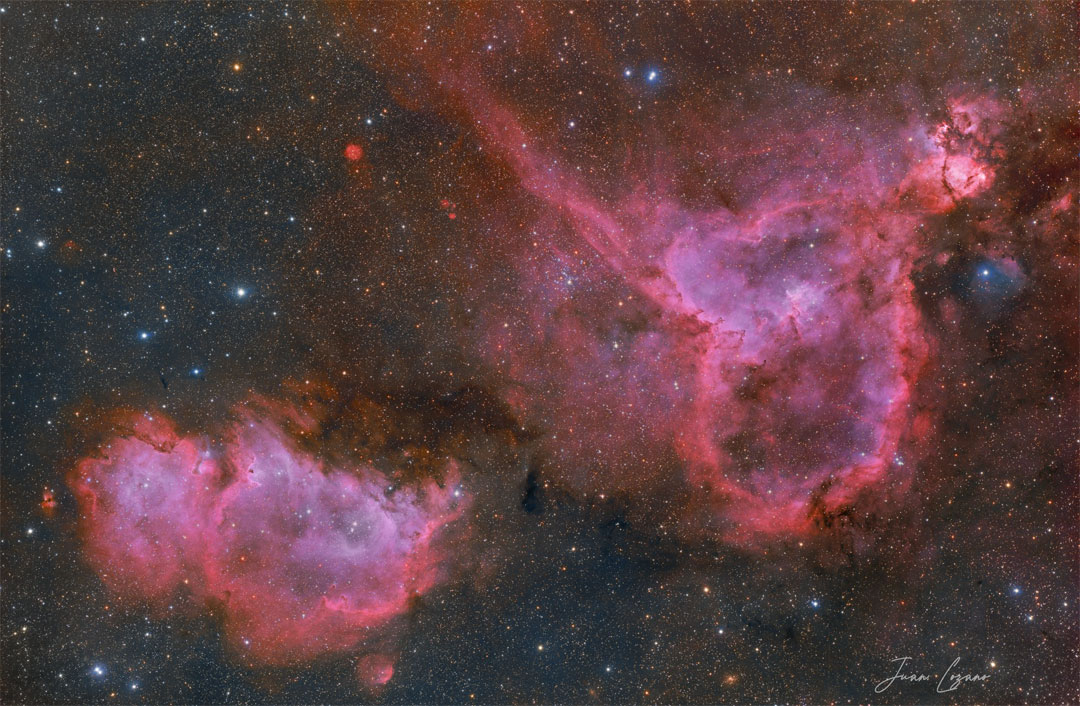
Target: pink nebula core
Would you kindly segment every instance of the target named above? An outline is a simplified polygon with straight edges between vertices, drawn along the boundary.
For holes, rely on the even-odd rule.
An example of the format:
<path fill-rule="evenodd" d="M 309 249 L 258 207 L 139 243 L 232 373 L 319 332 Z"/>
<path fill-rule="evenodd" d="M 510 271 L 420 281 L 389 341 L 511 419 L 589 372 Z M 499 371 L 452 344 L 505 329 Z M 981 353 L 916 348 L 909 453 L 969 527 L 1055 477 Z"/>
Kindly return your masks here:
<path fill-rule="evenodd" d="M 292 412 L 255 414 L 245 412 L 211 442 L 207 437 L 180 435 L 174 423 L 160 415 L 130 414 L 119 433 L 94 454 L 81 460 L 69 480 L 81 508 L 80 527 L 87 558 L 113 595 L 125 600 L 149 603 L 157 614 L 191 605 L 210 605 L 222 620 L 229 645 L 243 658 L 268 664 L 298 663 L 326 653 L 349 651 L 382 634 L 379 630 L 407 611 L 410 599 L 438 585 L 443 573 L 442 529 L 459 518 L 468 502 L 453 476 L 442 487 L 431 480 L 417 487 L 394 488 L 385 475 L 369 467 L 332 468 L 298 445 L 285 420 L 303 419 Z"/>

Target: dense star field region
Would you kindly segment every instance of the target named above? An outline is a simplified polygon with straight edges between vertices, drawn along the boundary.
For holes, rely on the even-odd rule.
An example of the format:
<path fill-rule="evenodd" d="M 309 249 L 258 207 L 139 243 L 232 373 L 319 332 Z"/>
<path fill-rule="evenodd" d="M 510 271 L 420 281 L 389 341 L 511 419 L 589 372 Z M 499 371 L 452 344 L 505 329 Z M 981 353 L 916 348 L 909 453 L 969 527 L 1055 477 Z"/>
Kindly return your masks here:
<path fill-rule="evenodd" d="M 1078 21 L 1075 3 L 937 2 L 59 3 L 0 0 L 0 283 L 2 298 L 0 561 L 0 699 L 2 703 L 916 703 L 1063 704 L 1080 702 L 1078 435 L 1080 364 Z"/>

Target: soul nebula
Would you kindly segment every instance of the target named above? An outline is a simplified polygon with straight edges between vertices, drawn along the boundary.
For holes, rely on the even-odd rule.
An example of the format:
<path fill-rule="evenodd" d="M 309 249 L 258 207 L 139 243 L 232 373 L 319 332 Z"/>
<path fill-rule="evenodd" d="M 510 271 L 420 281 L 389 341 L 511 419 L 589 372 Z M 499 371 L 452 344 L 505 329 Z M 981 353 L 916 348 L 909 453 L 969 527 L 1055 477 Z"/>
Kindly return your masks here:
<path fill-rule="evenodd" d="M 412 487 L 394 485 L 384 474 L 368 466 L 334 467 L 301 448 L 301 438 L 312 430 L 310 418 L 287 408 L 281 413 L 243 411 L 216 435 L 183 435 L 171 420 L 158 415 L 132 414 L 117 428 L 122 430 L 94 455 L 83 459 L 68 480 L 80 503 L 80 524 L 89 561 L 115 597 L 148 604 L 158 613 L 181 607 L 219 606 L 229 646 L 244 659 L 265 664 L 305 661 L 326 653 L 360 651 L 384 637 L 395 619 L 408 611 L 411 599 L 434 588 L 445 575 L 446 540 L 469 501 L 451 473 L 442 486 L 431 480 Z M 389 661 L 379 673 L 392 673 Z"/>

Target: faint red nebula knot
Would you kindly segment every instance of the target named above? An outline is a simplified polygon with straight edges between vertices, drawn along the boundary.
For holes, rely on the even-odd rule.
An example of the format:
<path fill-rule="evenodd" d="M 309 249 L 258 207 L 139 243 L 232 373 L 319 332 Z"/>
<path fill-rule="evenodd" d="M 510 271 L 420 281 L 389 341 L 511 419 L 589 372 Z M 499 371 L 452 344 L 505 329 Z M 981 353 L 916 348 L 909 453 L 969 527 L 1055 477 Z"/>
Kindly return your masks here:
<path fill-rule="evenodd" d="M 39 506 L 46 517 L 52 517 L 55 513 L 57 505 L 54 492 L 51 488 L 45 488 L 42 494 L 42 500 Z"/>
<path fill-rule="evenodd" d="M 357 161 L 363 158 L 364 154 L 363 148 L 359 145 L 354 143 L 350 143 L 345 147 L 344 154 L 347 159 L 351 161 Z"/>
<path fill-rule="evenodd" d="M 453 472 L 441 486 L 433 481 L 398 487 L 373 467 L 331 467 L 299 445 L 296 438 L 310 432 L 312 422 L 303 413 L 283 406 L 242 413 L 212 438 L 180 434 L 172 421 L 158 415 L 130 415 L 123 428 L 94 455 L 82 459 L 68 480 L 79 501 L 86 556 L 111 592 L 122 599 L 148 602 L 156 614 L 174 606 L 211 604 L 219 608 L 229 645 L 245 659 L 270 664 L 296 663 L 327 653 L 351 651 L 384 633 L 393 619 L 408 611 L 411 599 L 435 587 L 444 576 L 447 553 L 444 529 L 458 520 L 469 501 Z M 375 671 L 389 680 L 392 662 Z"/>
<path fill-rule="evenodd" d="M 372 654 L 361 658 L 357 664 L 357 677 L 361 683 L 374 688 L 381 687 L 390 681 L 394 672 L 394 661 L 386 655 L 378 654 Z"/>

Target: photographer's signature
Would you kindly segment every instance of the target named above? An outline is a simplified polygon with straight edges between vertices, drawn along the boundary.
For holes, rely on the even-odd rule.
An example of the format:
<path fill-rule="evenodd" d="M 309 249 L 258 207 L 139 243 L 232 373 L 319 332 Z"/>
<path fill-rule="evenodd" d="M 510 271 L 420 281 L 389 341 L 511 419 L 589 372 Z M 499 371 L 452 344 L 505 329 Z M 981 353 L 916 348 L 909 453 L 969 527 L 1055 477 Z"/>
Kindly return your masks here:
<path fill-rule="evenodd" d="M 960 660 L 958 656 L 940 677 L 936 689 L 937 693 L 947 693 L 955 690 L 965 683 L 986 682 L 989 678 L 990 674 L 966 674 L 953 671 Z M 894 675 L 878 683 L 875 687 L 875 693 L 883 693 L 891 687 L 895 681 L 908 682 L 930 682 L 932 677 L 928 674 L 916 673 L 907 673 L 903 670 L 911 657 L 901 657 L 890 661 L 899 664 Z"/>

